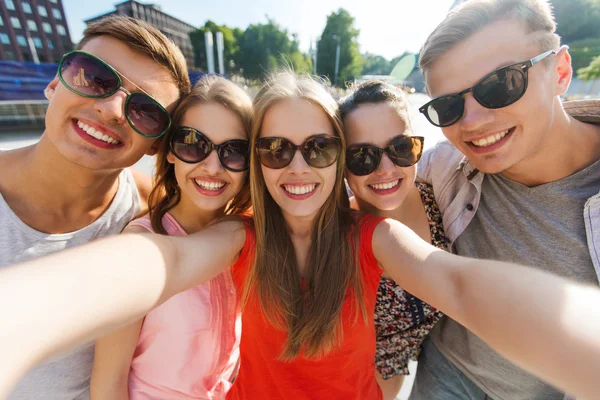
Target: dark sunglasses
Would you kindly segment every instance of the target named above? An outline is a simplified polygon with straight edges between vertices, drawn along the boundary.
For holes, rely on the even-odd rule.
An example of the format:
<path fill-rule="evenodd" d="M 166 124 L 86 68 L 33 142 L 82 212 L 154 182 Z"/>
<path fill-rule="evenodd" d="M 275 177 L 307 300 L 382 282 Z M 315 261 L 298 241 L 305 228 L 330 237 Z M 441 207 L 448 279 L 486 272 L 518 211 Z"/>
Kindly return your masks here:
<path fill-rule="evenodd" d="M 442 96 L 434 99 L 422 106 L 419 111 L 425 115 L 429 122 L 438 127 L 447 127 L 454 124 L 463 116 L 465 103 L 463 96 L 467 93 L 472 92 L 474 99 L 485 108 L 496 109 L 506 107 L 516 102 L 525 94 L 528 84 L 528 70 L 545 58 L 556 53 L 553 49 L 530 60 L 510 65 L 499 69 L 487 75 L 472 87 L 461 92 Z"/>
<path fill-rule="evenodd" d="M 319 135 L 308 138 L 305 142 L 298 146 L 286 139 L 278 137 L 267 137 L 261 138 L 256 141 L 256 150 L 260 163 L 268 168 L 275 169 L 281 169 L 287 167 L 292 161 L 297 151 L 300 150 L 301 154 L 308 165 L 315 168 L 325 168 L 335 163 L 341 151 L 341 142 L 339 137 L 324 135 Z"/>
<path fill-rule="evenodd" d="M 163 135 L 169 128 L 171 124 L 171 119 L 168 111 L 148 94 L 142 91 L 131 92 L 124 88 L 121 77 L 133 84 L 132 82 L 98 57 L 84 51 L 74 50 L 63 56 L 58 67 L 58 75 L 61 82 L 71 91 L 86 98 L 107 98 L 121 90 L 127 95 L 125 106 L 125 115 L 130 126 L 139 134 L 147 138 L 157 138 Z"/>
<path fill-rule="evenodd" d="M 240 139 L 229 140 L 219 144 L 215 144 L 208 139 L 202 132 L 190 127 L 183 126 L 176 129 L 170 141 L 170 150 L 180 160 L 187 163 L 198 163 L 206 159 L 214 149 L 216 151 L 220 162 L 224 168 L 233 172 L 241 172 L 249 168 L 249 141 Z"/>
<path fill-rule="evenodd" d="M 349 146 L 346 152 L 346 167 L 353 175 L 360 176 L 370 175 L 379 167 L 384 151 L 393 163 L 401 167 L 408 167 L 417 163 L 422 155 L 424 144 L 424 137 L 400 135 L 393 138 L 385 148 L 381 148 L 367 144 L 356 144 Z"/>

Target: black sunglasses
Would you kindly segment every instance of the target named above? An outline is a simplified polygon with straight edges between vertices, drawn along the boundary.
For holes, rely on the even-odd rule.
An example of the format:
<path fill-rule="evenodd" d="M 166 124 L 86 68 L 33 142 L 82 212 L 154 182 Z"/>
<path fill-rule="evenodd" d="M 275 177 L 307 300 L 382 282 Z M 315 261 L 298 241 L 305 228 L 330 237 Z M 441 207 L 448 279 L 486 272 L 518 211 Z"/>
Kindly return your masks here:
<path fill-rule="evenodd" d="M 556 53 L 553 49 L 530 60 L 510 65 L 492 72 L 484 77 L 472 87 L 458 93 L 441 96 L 432 100 L 421 107 L 419 111 L 425 115 L 429 122 L 438 127 L 447 127 L 454 124 L 464 115 L 464 94 L 471 92 L 476 101 L 484 107 L 491 109 L 496 109 L 506 107 L 516 102 L 525 94 L 528 84 L 528 70 L 545 58 Z"/>
<path fill-rule="evenodd" d="M 249 168 L 249 141 L 240 139 L 229 140 L 219 144 L 215 144 L 208 139 L 203 133 L 194 128 L 183 126 L 177 128 L 170 141 L 170 151 L 180 160 L 187 163 L 198 163 L 206 159 L 213 150 L 217 151 L 218 157 L 221 164 L 224 168 L 233 172 L 241 172 Z"/>
<path fill-rule="evenodd" d="M 292 161 L 297 151 L 300 150 L 301 154 L 308 165 L 315 168 L 326 168 L 336 162 L 341 150 L 341 142 L 339 137 L 324 135 L 317 135 L 309 138 L 299 146 L 284 138 L 276 137 L 267 137 L 261 138 L 256 141 L 256 150 L 260 163 L 266 167 L 273 169 L 281 169 L 287 167 Z"/>
<path fill-rule="evenodd" d="M 360 176 L 370 175 L 379 167 L 384 151 L 393 163 L 401 167 L 408 167 L 417 163 L 422 155 L 424 144 L 424 137 L 400 135 L 393 138 L 385 148 L 381 148 L 368 144 L 356 144 L 349 146 L 346 152 L 346 167 L 353 175 Z"/>
<path fill-rule="evenodd" d="M 130 126 L 139 134 L 147 138 L 157 138 L 166 133 L 171 124 L 171 119 L 168 111 L 159 103 L 149 95 L 142 91 L 131 92 L 124 88 L 121 77 L 133 84 L 132 82 L 101 59 L 89 53 L 79 50 L 75 50 L 63 55 L 58 67 L 58 75 L 61 82 L 71 91 L 86 98 L 107 98 L 121 90 L 127 95 L 125 103 L 125 115 Z"/>

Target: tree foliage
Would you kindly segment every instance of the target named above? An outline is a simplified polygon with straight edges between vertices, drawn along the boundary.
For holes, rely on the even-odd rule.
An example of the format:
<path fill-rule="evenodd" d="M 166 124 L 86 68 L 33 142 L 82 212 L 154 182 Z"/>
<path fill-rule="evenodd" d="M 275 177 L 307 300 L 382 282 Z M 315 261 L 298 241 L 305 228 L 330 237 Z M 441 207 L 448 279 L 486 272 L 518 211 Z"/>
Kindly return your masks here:
<path fill-rule="evenodd" d="M 600 0 L 551 0 L 557 24 L 557 32 L 561 37 L 563 43 L 570 46 L 570 53 L 572 57 L 573 70 L 579 70 L 589 65 L 596 56 L 600 55 Z"/>
<path fill-rule="evenodd" d="M 393 66 L 386 58 L 382 56 L 369 53 L 363 54 L 364 64 L 363 68 L 362 75 L 387 75 L 392 71 Z"/>
<path fill-rule="evenodd" d="M 300 52 L 298 40 L 296 35 L 290 35 L 287 30 L 282 28 L 272 19 L 268 19 L 267 24 L 254 24 L 249 26 L 240 37 L 239 42 L 240 56 L 239 58 L 243 76 L 247 79 L 254 80 L 262 79 L 270 71 L 283 66 L 291 66 L 296 72 L 311 71 L 312 67 L 312 62 L 308 56 Z"/>
<path fill-rule="evenodd" d="M 213 39 L 214 58 L 216 71 L 218 72 L 218 61 L 216 39 L 216 32 L 223 32 L 224 49 L 223 53 L 225 74 L 233 74 L 239 72 L 238 60 L 239 54 L 239 50 L 238 41 L 243 32 L 238 28 L 231 28 L 224 25 L 218 25 L 212 21 L 208 20 L 204 26 L 194 31 L 190 32 L 190 37 L 194 51 L 195 61 L 195 66 L 204 71 L 208 70 L 205 41 L 205 32 L 212 32 L 214 36 Z"/>
<path fill-rule="evenodd" d="M 582 68 L 577 71 L 578 77 L 586 81 L 592 81 L 590 80 L 600 79 L 600 56 L 596 56 L 592 61 L 589 66 Z"/>
<path fill-rule="evenodd" d="M 195 56 L 195 65 L 203 71 L 208 71 L 205 41 L 205 32 L 213 32 L 215 68 L 218 73 L 218 64 L 216 40 L 216 32 L 222 32 L 224 41 L 224 61 L 226 74 L 242 74 L 246 79 L 255 80 L 263 78 L 269 71 L 285 65 L 291 67 L 297 72 L 312 71 L 312 62 L 309 56 L 302 53 L 299 49 L 298 39 L 296 35 L 290 35 L 287 30 L 282 28 L 273 19 L 268 19 L 267 24 L 257 24 L 251 25 L 244 31 L 238 28 L 231 28 L 224 25 L 218 25 L 210 20 L 201 28 L 190 33 Z"/>
<path fill-rule="evenodd" d="M 354 19 L 345 9 L 341 8 L 336 12 L 331 13 L 327 18 L 327 22 L 317 46 L 318 46 L 317 63 L 317 73 L 328 77 L 331 82 L 335 81 L 336 50 L 339 41 L 340 48 L 339 65 L 339 70 L 337 82 L 337 86 L 343 87 L 346 81 L 351 81 L 359 77 L 363 69 L 364 60 L 359 50 L 358 38 L 359 34 L 359 30 L 354 27 Z"/>
<path fill-rule="evenodd" d="M 553 6 L 555 18 L 557 22 L 557 32 L 561 37 L 564 43 L 569 43 L 588 38 L 596 38 L 600 37 L 600 0 L 550 0 Z"/>

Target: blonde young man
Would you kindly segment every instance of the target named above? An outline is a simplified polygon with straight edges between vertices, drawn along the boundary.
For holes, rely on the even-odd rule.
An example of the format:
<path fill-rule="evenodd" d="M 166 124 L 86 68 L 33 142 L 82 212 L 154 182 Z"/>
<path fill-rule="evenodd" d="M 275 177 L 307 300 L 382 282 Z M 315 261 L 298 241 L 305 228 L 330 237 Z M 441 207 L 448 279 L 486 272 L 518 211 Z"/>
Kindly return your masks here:
<path fill-rule="evenodd" d="M 597 286 L 600 278 L 600 261 L 595 249 L 600 245 L 600 237 L 596 231 L 600 223 L 600 126 L 574 119 L 569 113 L 577 114 L 587 122 L 600 122 L 600 107 L 594 103 L 562 104 L 560 96 L 566 92 L 573 75 L 568 49 L 560 45 L 549 3 L 545 0 L 472 0 L 450 13 L 428 38 L 422 50 L 420 63 L 432 101 L 422 107 L 421 111 L 433 125 L 440 126 L 447 140 L 424 155 L 419 164 L 419 179 L 432 184 L 441 210 L 446 231 L 454 251 L 460 255 L 528 264 L 571 279 Z M 422 352 L 411 400 L 489 399 L 502 400 L 562 400 L 564 394 L 512 364 L 495 352 L 476 336 L 453 320 L 444 317 L 432 332 Z"/>
<path fill-rule="evenodd" d="M 170 126 L 170 113 L 190 87 L 185 60 L 179 49 L 157 30 L 141 22 L 123 17 L 111 17 L 88 27 L 76 50 L 64 55 L 55 78 L 44 91 L 49 101 L 45 130 L 39 142 L 29 147 L 0 153 L 0 268 L 85 243 L 95 239 L 120 232 L 127 223 L 146 206 L 146 198 L 150 188 L 150 179 L 128 169 L 144 155 L 155 153 L 156 141 Z M 8 399 L 80 400 L 89 399 L 89 382 L 93 358 L 92 343 L 55 358 L 31 371 L 18 384 Z"/>

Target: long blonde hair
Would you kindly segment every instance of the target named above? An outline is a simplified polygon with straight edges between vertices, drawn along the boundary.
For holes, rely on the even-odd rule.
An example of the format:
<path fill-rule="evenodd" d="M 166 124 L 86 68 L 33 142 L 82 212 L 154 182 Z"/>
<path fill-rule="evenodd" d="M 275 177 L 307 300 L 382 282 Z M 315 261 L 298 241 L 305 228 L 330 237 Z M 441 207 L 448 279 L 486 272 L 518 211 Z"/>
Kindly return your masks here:
<path fill-rule="evenodd" d="M 156 169 L 154 177 L 154 186 L 148 199 L 150 220 L 155 233 L 167 234 L 161 222 L 164 214 L 178 204 L 181 198 L 181 190 L 178 185 L 176 178 L 173 164 L 168 162 L 167 157 L 170 150 L 169 143 L 173 134 L 180 125 L 184 115 L 191 107 L 204 103 L 215 102 L 222 105 L 235 113 L 244 126 L 244 131 L 249 134 L 252 121 L 252 104 L 248 95 L 240 88 L 233 83 L 224 78 L 216 76 L 205 76 L 197 82 L 189 94 L 181 102 L 173 114 L 173 121 L 171 129 L 163 138 L 156 156 Z M 247 213 L 250 207 L 250 196 L 249 179 L 247 175 L 241 191 L 230 201 L 225 210 L 225 215 L 234 215 Z"/>
<path fill-rule="evenodd" d="M 242 305 L 246 304 L 251 293 L 257 295 L 264 313 L 272 324 L 288 333 L 288 338 L 281 355 L 282 360 L 290 360 L 298 356 L 301 349 L 307 357 L 319 357 L 340 345 L 342 338 L 341 310 L 344 300 L 349 290 L 353 290 L 356 295 L 356 318 L 360 310 L 366 322 L 367 316 L 362 298 L 362 280 L 355 250 L 358 245 L 358 235 L 354 219 L 349 209 L 349 202 L 343 179 L 345 152 L 345 142 L 337 103 L 320 83 L 308 76 L 297 76 L 290 72 L 278 72 L 269 79 L 254 99 L 254 120 L 251 137 L 250 183 L 256 234 L 256 255 L 242 294 Z M 308 253 L 304 289 L 301 284 L 294 248 L 281 210 L 267 190 L 258 158 L 255 152 L 255 141 L 260 135 L 263 119 L 268 110 L 278 102 L 290 98 L 304 99 L 319 107 L 328 117 L 336 135 L 340 137 L 342 149 L 336 165 L 336 181 L 332 192 L 318 213 L 311 233 L 311 246 Z"/>

